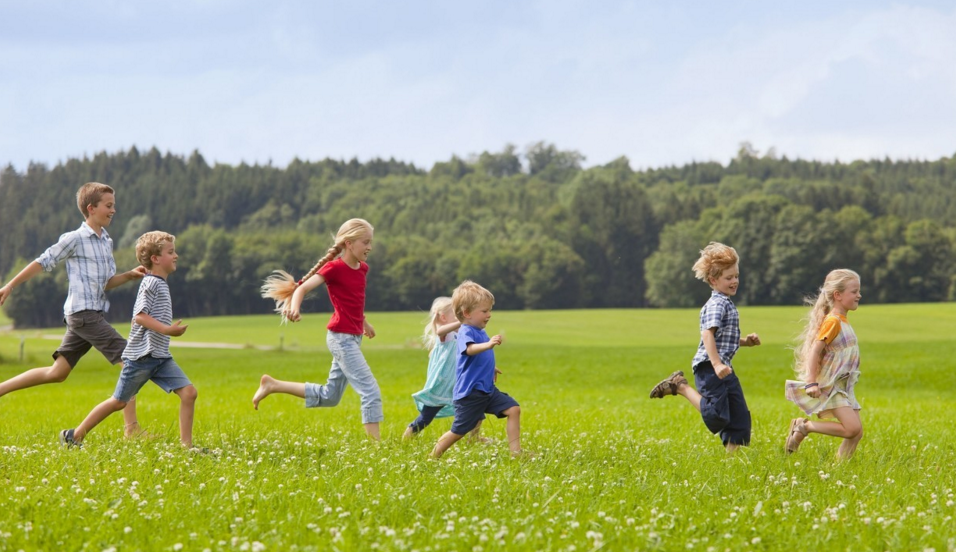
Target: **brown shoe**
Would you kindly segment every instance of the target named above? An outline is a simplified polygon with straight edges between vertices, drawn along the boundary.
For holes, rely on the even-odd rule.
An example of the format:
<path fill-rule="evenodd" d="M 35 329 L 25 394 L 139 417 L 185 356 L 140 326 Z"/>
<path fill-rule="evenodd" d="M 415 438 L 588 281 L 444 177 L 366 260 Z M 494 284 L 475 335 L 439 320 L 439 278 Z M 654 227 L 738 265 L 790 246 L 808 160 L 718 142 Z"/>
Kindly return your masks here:
<path fill-rule="evenodd" d="M 667 395 L 677 395 L 679 386 L 683 384 L 687 385 L 688 381 L 684 376 L 683 371 L 676 371 L 670 375 L 670 376 L 654 386 L 650 393 L 650 398 L 662 398 Z"/>
<path fill-rule="evenodd" d="M 801 435 L 804 439 L 808 434 L 808 432 L 805 425 L 807 420 L 804 418 L 796 418 L 791 421 L 785 447 L 787 453 L 791 454 L 797 451 L 802 441 L 796 436 Z"/>

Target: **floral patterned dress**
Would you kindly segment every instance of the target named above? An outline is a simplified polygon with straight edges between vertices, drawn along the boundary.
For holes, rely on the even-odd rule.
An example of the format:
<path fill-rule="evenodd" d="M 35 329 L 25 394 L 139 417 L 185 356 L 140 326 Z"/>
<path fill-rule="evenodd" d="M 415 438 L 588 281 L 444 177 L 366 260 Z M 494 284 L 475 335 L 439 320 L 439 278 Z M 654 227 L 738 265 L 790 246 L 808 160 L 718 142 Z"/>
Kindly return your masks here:
<path fill-rule="evenodd" d="M 822 393 L 816 398 L 809 396 L 804 388 L 806 382 L 791 380 L 787 380 L 785 387 L 786 398 L 796 404 L 808 415 L 816 414 L 821 418 L 833 418 L 833 409 L 841 407 L 850 407 L 856 410 L 862 409 L 854 394 L 854 387 L 859 378 L 860 353 L 856 335 L 845 316 L 832 313 L 825 318 L 817 338 L 826 342 L 821 368 L 817 380 Z"/>

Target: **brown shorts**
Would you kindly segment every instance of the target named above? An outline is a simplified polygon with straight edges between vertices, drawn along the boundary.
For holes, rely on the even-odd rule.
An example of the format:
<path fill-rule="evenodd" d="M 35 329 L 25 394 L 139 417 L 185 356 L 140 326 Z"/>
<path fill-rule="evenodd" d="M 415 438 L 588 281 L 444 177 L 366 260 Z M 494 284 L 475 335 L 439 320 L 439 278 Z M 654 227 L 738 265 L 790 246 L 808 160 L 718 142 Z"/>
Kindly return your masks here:
<path fill-rule="evenodd" d="M 66 316 L 67 330 L 60 345 L 53 354 L 54 360 L 63 355 L 72 369 L 85 354 L 93 347 L 100 351 L 113 366 L 122 362 L 122 354 L 125 349 L 127 342 L 106 320 L 102 311 L 85 310 Z"/>

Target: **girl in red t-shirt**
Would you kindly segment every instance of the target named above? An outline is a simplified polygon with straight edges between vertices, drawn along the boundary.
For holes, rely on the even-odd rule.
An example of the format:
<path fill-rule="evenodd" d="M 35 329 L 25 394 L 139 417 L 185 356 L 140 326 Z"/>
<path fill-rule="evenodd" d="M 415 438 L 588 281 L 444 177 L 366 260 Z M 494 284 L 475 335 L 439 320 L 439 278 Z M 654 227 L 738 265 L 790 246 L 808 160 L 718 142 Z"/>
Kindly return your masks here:
<path fill-rule="evenodd" d="M 363 335 L 373 339 L 375 330 L 365 319 L 364 310 L 368 266 L 365 262 L 372 248 L 373 228 L 366 220 L 356 218 L 345 222 L 338 231 L 334 244 L 305 277 L 297 282 L 285 271 L 277 271 L 267 279 L 262 287 L 262 296 L 276 301 L 276 311 L 282 315 L 284 321 L 298 322 L 301 318 L 300 308 L 305 295 L 325 282 L 334 311 L 328 326 L 327 345 L 334 359 L 325 385 L 277 380 L 268 375 L 262 375 L 260 385 L 253 398 L 253 406 L 257 409 L 260 401 L 272 393 L 283 393 L 306 399 L 306 407 L 330 407 L 338 404 L 347 386 L 351 384 L 360 396 L 363 423 L 369 436 L 376 440 L 380 438 L 379 424 L 384 418 L 379 387 L 360 349 Z"/>

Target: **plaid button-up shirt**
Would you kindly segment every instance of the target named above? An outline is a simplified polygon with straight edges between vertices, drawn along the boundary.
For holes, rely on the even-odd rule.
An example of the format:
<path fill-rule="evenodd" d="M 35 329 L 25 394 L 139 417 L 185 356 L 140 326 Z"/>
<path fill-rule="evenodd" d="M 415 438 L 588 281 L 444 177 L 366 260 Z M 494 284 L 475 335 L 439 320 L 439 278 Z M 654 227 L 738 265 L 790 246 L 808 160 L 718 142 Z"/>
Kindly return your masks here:
<path fill-rule="evenodd" d="M 729 297 L 716 291 L 712 291 L 711 297 L 702 308 L 700 314 L 700 332 L 717 327 L 715 335 L 716 344 L 721 361 L 732 368 L 732 360 L 739 347 L 741 333 L 739 323 L 739 314 L 734 304 Z M 702 338 L 692 362 L 692 368 L 709 359 Z"/>
<path fill-rule="evenodd" d="M 61 235 L 57 243 L 47 249 L 36 261 L 48 272 L 53 270 L 57 263 L 65 260 L 69 284 L 68 294 L 64 307 L 64 316 L 85 310 L 108 311 L 109 305 L 105 292 L 105 285 L 116 272 L 116 266 L 112 251 L 113 242 L 104 227 L 101 237 L 85 222 L 78 229 Z"/>

